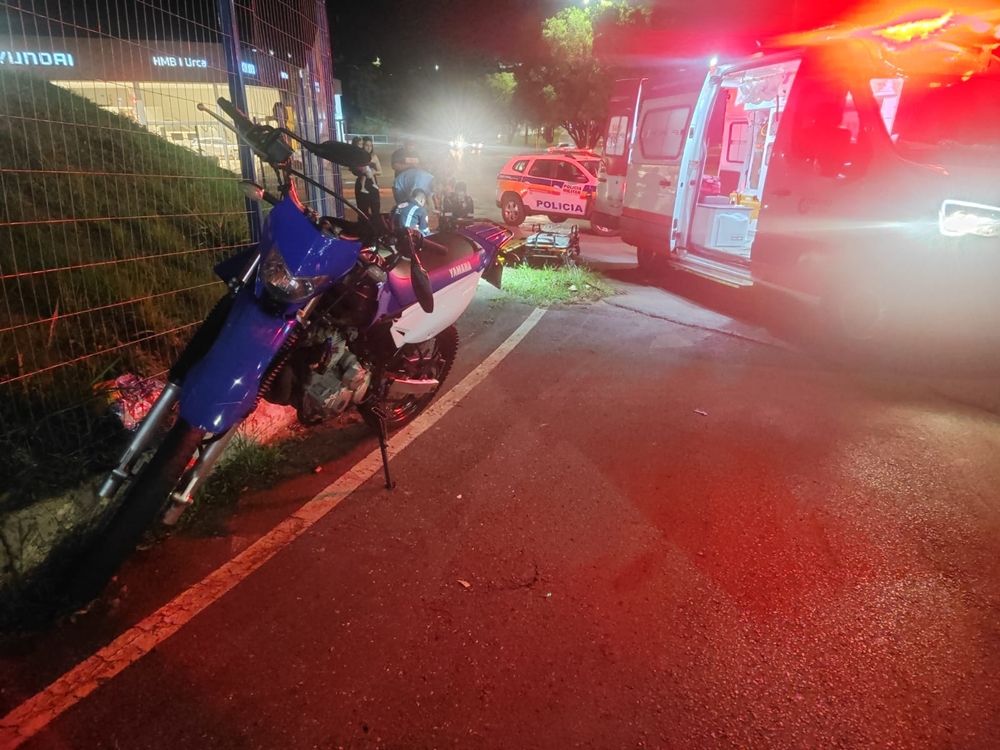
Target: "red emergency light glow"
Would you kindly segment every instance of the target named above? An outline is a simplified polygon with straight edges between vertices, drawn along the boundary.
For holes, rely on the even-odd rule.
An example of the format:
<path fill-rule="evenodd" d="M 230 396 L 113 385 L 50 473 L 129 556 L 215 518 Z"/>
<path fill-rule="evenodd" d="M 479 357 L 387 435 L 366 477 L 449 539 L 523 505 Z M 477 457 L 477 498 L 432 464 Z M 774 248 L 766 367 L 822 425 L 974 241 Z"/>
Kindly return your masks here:
<path fill-rule="evenodd" d="M 1000 8 L 996 7 L 996 0 L 989 0 L 994 7 L 987 7 L 982 3 L 975 7 L 967 0 L 964 5 L 950 8 L 928 7 L 930 3 L 905 1 L 894 10 L 887 10 L 881 3 L 855 13 L 832 26 L 784 35 L 775 41 L 780 46 L 823 46 L 844 43 L 865 45 L 876 58 L 904 75 L 961 77 L 966 80 L 995 66 L 997 50 L 1000 46 Z M 836 63 L 846 67 L 858 59 L 853 49 Z"/>
<path fill-rule="evenodd" d="M 814 45 L 839 40 L 865 38 L 875 38 L 887 45 L 902 45 L 921 42 L 994 50 L 1000 45 L 1000 11 L 994 2 L 967 3 L 950 8 L 931 7 L 919 1 L 902 4 L 894 10 L 887 10 L 882 2 L 846 17 L 836 24 L 819 29 L 788 34 L 779 38 L 778 43 L 789 46 Z"/>
<path fill-rule="evenodd" d="M 901 43 L 911 42 L 916 39 L 926 40 L 933 34 L 947 26 L 954 17 L 952 10 L 938 17 L 899 23 L 882 29 L 878 29 L 873 32 L 875 35 L 894 42 Z"/>

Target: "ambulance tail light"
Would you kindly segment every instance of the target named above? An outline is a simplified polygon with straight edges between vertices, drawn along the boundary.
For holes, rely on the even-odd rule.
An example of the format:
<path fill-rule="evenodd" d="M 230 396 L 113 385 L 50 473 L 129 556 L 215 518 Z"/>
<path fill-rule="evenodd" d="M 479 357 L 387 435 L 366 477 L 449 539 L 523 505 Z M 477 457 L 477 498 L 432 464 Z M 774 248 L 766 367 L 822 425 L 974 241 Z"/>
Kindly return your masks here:
<path fill-rule="evenodd" d="M 971 235 L 985 237 L 1000 237 L 1000 207 L 952 200 L 945 200 L 942 205 L 939 214 L 939 230 L 942 235 L 949 237 L 961 237 Z"/>

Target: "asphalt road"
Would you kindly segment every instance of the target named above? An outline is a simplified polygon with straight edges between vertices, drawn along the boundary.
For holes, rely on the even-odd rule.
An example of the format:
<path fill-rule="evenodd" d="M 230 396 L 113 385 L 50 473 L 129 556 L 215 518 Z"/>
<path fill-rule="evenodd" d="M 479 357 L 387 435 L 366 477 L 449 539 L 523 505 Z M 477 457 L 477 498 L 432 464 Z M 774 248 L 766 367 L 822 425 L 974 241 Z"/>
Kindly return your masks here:
<path fill-rule="evenodd" d="M 486 380 L 394 460 L 398 489 L 386 492 L 376 477 L 169 639 L 41 730 L 25 748 L 829 748 L 992 748 L 1000 745 L 1000 473 L 997 417 L 950 401 L 897 377 L 839 367 L 778 344 L 746 322 L 705 319 L 703 311 L 676 299 L 669 320 L 607 304 L 551 310 Z M 8 643 L 0 667 L 0 704 L 5 712 L 238 551 L 351 466 L 374 445 L 362 429 L 354 427 L 301 444 L 289 477 L 270 490 L 248 495 L 217 537 L 177 537 L 135 559 L 97 612 L 49 632 Z M 463 348 L 453 384 L 491 352 L 531 311 L 522 305 L 479 298 L 462 322 Z"/>

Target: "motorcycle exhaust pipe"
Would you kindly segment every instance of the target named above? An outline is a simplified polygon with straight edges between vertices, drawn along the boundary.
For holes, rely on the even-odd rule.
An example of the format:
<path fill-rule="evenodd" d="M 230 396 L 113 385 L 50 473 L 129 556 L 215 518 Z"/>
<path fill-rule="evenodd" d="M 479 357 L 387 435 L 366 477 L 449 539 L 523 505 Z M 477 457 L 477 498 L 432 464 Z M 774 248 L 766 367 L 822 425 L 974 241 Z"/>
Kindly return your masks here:
<path fill-rule="evenodd" d="M 433 391 L 440 385 L 440 381 L 436 379 L 418 379 L 392 378 L 385 398 L 392 399 L 401 398 L 407 396 L 417 396 L 424 395 Z"/>

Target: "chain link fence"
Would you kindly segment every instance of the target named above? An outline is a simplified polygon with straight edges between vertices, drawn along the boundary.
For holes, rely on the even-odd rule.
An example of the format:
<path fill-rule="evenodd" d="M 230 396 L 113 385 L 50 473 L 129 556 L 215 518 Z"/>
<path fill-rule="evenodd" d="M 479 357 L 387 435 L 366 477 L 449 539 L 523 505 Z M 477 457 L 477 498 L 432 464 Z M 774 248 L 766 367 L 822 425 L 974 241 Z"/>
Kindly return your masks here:
<path fill-rule="evenodd" d="M 263 181 L 274 178 L 239 148 L 234 135 L 197 107 L 224 96 L 240 103 L 257 123 L 286 126 L 318 142 L 336 137 L 335 89 L 324 3 L 309 0 L 0 0 L 0 267 L 0 511 L 73 484 L 104 465 L 118 451 L 122 422 L 109 414 L 108 403 L 126 387 L 149 393 L 149 381 L 160 377 L 224 288 L 211 272 L 215 263 L 253 239 L 256 206 L 246 202 L 235 183 L 239 175 Z M 340 174 L 297 150 L 298 167 L 320 183 L 335 186 Z M 302 197 L 324 213 L 336 212 L 324 194 L 312 187 Z"/>

